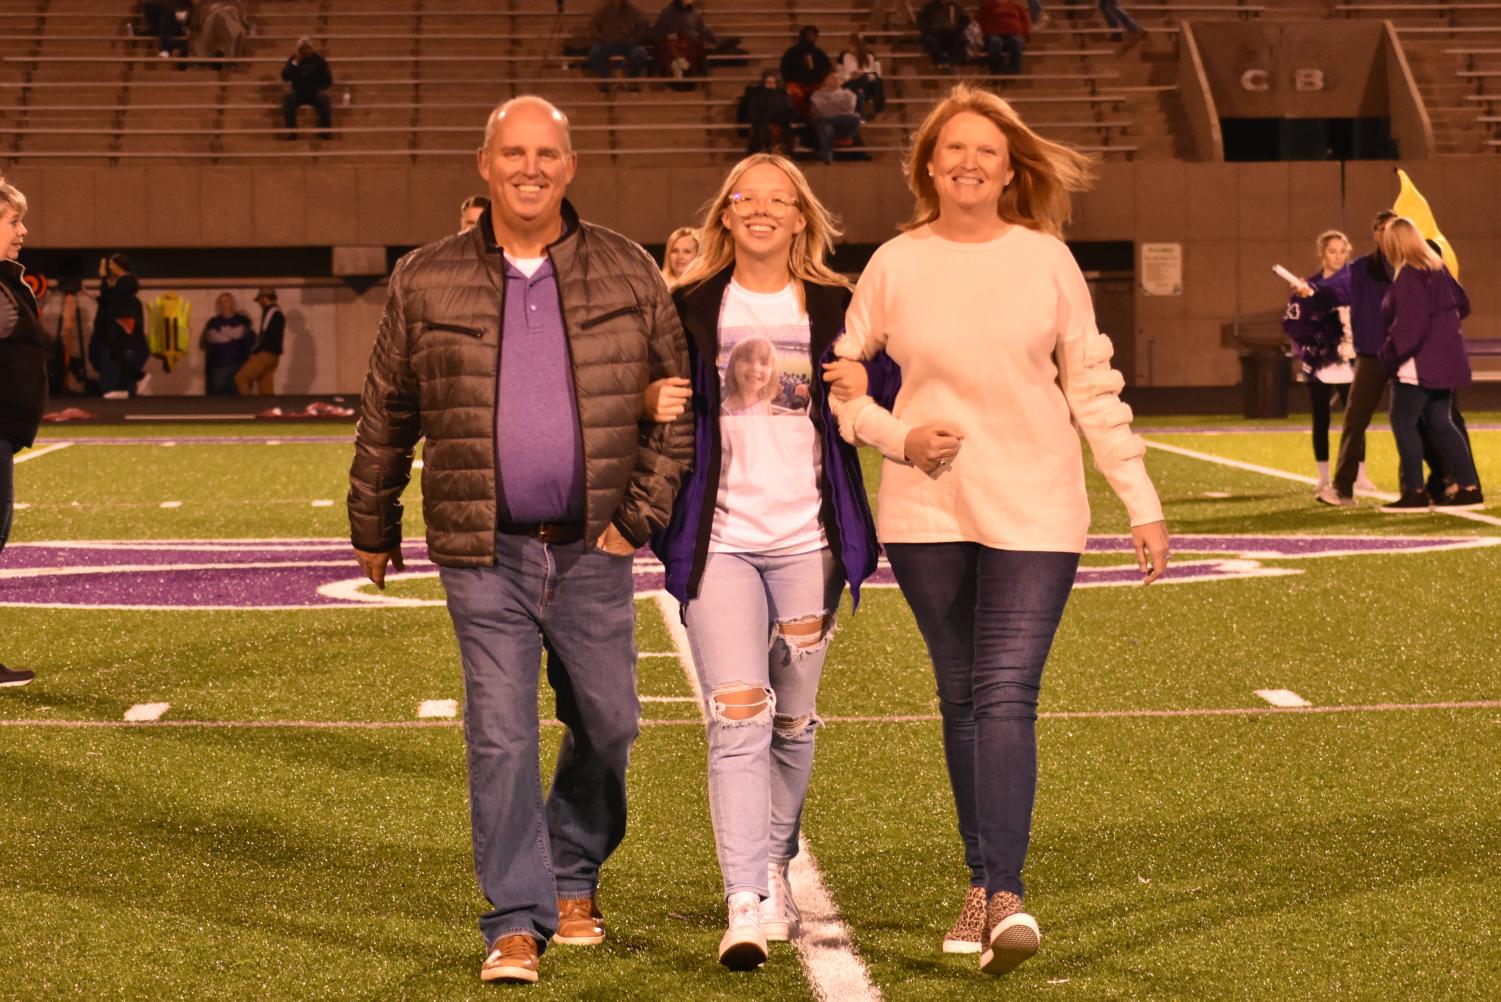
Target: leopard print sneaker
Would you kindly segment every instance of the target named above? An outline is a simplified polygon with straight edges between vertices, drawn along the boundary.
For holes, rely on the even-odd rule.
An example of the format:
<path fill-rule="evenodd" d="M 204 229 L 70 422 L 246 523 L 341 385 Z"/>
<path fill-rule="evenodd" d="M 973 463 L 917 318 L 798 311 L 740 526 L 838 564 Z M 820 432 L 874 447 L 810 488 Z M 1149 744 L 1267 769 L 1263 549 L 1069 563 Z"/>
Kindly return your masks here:
<path fill-rule="evenodd" d="M 986 914 L 986 895 L 983 887 L 970 886 L 967 891 L 961 913 L 944 937 L 942 947 L 943 953 L 967 954 L 980 952 Z"/>
<path fill-rule="evenodd" d="M 1040 932 L 1035 919 L 1024 911 L 1022 900 L 1017 895 L 1002 891 L 991 896 L 987 909 L 979 970 L 987 974 L 998 975 L 1010 971 L 1036 953 L 1040 943 Z"/>

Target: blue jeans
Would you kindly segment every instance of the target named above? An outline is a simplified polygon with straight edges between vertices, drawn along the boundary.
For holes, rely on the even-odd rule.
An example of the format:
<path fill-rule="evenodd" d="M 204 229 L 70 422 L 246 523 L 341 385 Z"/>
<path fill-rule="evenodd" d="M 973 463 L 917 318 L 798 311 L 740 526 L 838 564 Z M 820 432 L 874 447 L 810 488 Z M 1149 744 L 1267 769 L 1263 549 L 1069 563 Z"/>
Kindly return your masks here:
<path fill-rule="evenodd" d="M 1023 897 L 1021 874 L 1028 846 L 1036 782 L 1036 710 L 1043 668 L 1075 578 L 1079 554 L 998 550 L 971 543 L 886 544 L 890 564 L 915 617 L 933 663 L 940 706 L 945 756 L 972 885 L 984 886 L 988 895 L 1003 890 Z"/>
<path fill-rule="evenodd" d="M 843 583 L 829 548 L 788 556 L 711 552 L 707 558 L 697 597 L 686 605 L 684 619 L 705 702 L 708 745 L 708 783 L 712 823 L 726 896 L 746 890 L 768 897 L 767 863 L 790 860 L 797 854 L 800 819 L 813 765 L 817 691 Z M 782 627 L 811 621 L 823 624 L 812 634 L 788 638 Z M 727 701 L 737 692 L 753 702 L 733 704 Z"/>
<path fill-rule="evenodd" d="M 826 163 L 832 163 L 833 144 L 837 138 L 852 138 L 857 136 L 861 120 L 857 114 L 837 114 L 819 117 L 813 123 L 817 141 L 817 152 L 820 160 Z"/>
<path fill-rule="evenodd" d="M 1393 382 L 1389 411 L 1392 430 L 1399 451 L 1402 491 L 1409 493 L 1424 489 L 1425 480 L 1423 468 L 1424 446 L 1420 425 L 1424 426 L 1441 456 L 1445 467 L 1461 487 L 1476 485 L 1477 475 L 1470 451 L 1451 415 L 1452 391 L 1428 389 L 1417 385 Z"/>
<path fill-rule="evenodd" d="M 13 490 L 13 460 L 14 450 L 12 444 L 4 438 L 0 438 L 0 553 L 6 545 L 12 524 L 14 495 Z"/>
<path fill-rule="evenodd" d="M 1022 37 L 1013 35 L 994 35 L 986 37 L 986 42 L 991 72 L 996 75 L 1017 74 L 1022 73 L 1022 56 L 1024 45 Z"/>
<path fill-rule="evenodd" d="M 1098 8 L 1109 26 L 1118 31 L 1123 30 L 1133 35 L 1140 34 L 1142 30 L 1139 24 L 1127 13 L 1121 8 L 1121 0 L 1098 0 Z"/>
<path fill-rule="evenodd" d="M 625 58 L 627 77 L 639 77 L 652 56 L 645 47 L 639 45 L 633 46 L 600 42 L 591 46 L 587 57 L 590 68 L 596 75 L 607 78 L 610 74 L 610 62 L 613 57 L 618 56 Z"/>
<path fill-rule="evenodd" d="M 465 727 L 474 859 L 480 887 L 493 908 L 479 920 L 487 944 L 513 933 L 533 934 L 543 948 L 558 926 L 557 898 L 584 898 L 595 894 L 601 865 L 623 838 L 626 825 L 626 767 L 639 724 L 635 671 L 633 558 L 609 555 L 584 543 L 548 544 L 526 536 L 497 534 L 495 567 L 439 568 L 464 667 Z M 546 804 L 541 795 L 537 695 L 544 644 L 557 717 L 566 727 Z"/>

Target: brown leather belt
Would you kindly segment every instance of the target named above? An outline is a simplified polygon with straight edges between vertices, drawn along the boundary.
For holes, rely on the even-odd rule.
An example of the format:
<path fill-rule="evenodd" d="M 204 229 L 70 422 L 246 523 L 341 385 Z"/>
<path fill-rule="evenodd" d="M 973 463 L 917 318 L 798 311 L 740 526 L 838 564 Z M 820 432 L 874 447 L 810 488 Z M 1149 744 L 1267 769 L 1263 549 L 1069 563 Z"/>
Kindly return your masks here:
<path fill-rule="evenodd" d="M 582 520 L 573 522 L 548 522 L 524 525 L 512 524 L 501 524 L 500 531 L 506 534 L 531 537 L 548 544 L 566 544 L 576 542 L 584 538 L 585 524 Z"/>

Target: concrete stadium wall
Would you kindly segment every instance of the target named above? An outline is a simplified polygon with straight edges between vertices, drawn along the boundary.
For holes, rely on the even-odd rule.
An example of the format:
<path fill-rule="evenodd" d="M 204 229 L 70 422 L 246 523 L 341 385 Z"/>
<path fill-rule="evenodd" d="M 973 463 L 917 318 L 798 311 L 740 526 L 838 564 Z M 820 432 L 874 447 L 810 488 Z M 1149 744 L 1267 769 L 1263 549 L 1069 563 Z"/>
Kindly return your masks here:
<path fill-rule="evenodd" d="M 1392 162 L 1230 164 L 1143 161 L 1102 164 L 1098 186 L 1077 200 L 1070 240 L 1180 243 L 1182 247 L 1182 293 L 1171 297 L 1136 294 L 1135 371 L 1138 386 L 1229 386 L 1239 381 L 1237 351 L 1221 337 L 1224 324 L 1279 315 L 1287 289 L 1270 271 L 1278 262 L 1302 274 L 1314 269 L 1313 236 L 1328 227 L 1345 229 L 1361 252 L 1369 248 L 1369 221 L 1377 209 L 1390 206 L 1397 190 Z M 445 167 L 33 168 L 9 171 L 7 178 L 28 194 L 32 246 L 82 248 L 358 246 L 421 244 L 451 231 L 460 199 L 482 188 L 472 166 Z M 1475 312 L 1466 329 L 1471 337 L 1501 338 L 1501 305 L 1490 293 L 1501 279 L 1500 160 L 1477 158 L 1404 162 L 1457 251 Z M 636 168 L 584 162 L 570 196 L 586 217 L 648 243 L 660 243 L 675 226 L 690 222 L 722 177 L 722 167 Z M 846 242 L 872 244 L 888 239 L 912 205 L 896 165 L 885 163 L 810 166 L 810 181 L 844 220 Z M 362 293 L 344 285 L 320 291 L 317 324 L 334 326 L 308 335 L 322 353 L 310 391 L 357 391 L 385 294 L 380 284 Z"/>

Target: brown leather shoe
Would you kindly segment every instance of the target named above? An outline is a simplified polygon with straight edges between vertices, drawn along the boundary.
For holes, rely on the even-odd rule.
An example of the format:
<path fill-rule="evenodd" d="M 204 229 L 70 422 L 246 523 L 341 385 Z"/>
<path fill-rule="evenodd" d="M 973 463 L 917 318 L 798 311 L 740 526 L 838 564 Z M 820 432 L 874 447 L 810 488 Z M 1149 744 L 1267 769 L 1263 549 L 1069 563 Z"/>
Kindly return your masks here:
<path fill-rule="evenodd" d="M 582 898 L 558 898 L 559 924 L 552 941 L 566 945 L 599 945 L 605 940 L 605 928 L 602 915 L 594 897 Z"/>
<path fill-rule="evenodd" d="M 1017 895 L 1002 891 L 991 896 L 988 905 L 979 967 L 982 972 L 995 975 L 1006 973 L 1034 955 L 1040 945 L 1040 933 L 1035 919 L 1023 910 L 1023 902 Z"/>
<path fill-rule="evenodd" d="M 531 935 L 522 933 L 503 936 L 496 941 L 481 968 L 481 980 L 485 982 L 497 981 L 501 982 L 532 983 L 538 981 L 538 940 Z"/>

